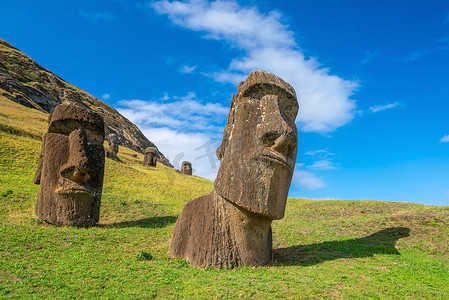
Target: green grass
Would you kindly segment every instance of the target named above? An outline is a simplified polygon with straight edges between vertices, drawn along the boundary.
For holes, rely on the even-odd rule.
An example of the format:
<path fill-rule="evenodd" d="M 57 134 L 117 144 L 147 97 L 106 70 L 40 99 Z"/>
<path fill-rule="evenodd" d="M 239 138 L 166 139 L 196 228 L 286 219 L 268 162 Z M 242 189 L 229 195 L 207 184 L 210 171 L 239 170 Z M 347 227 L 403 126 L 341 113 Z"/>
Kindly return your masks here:
<path fill-rule="evenodd" d="M 232 270 L 200 269 L 191 267 L 182 259 L 170 259 L 168 252 L 169 243 L 176 219 L 187 201 L 210 192 L 213 182 L 194 176 L 184 176 L 160 164 L 155 168 L 141 166 L 142 155 L 121 146 L 119 156 L 123 163 L 107 160 L 99 225 L 91 228 L 57 227 L 43 223 L 33 214 L 38 187 L 32 183 L 40 149 L 40 141 L 20 132 L 28 132 L 42 136 L 46 127 L 46 115 L 20 106 L 0 97 L 0 106 L 8 108 L 1 110 L 0 122 L 14 128 L 20 133 L 0 130 L 0 299 L 85 298 L 118 299 L 183 298 L 193 299 L 210 298 L 259 298 L 267 299 L 290 298 L 318 299 L 327 298 L 421 299 L 425 298 L 444 299 L 449 298 L 449 207 L 437 207 L 406 203 L 373 201 L 320 201 L 301 199 L 288 199 L 285 219 L 273 222 L 273 243 L 275 250 L 275 261 L 267 267 L 240 267 Z"/>

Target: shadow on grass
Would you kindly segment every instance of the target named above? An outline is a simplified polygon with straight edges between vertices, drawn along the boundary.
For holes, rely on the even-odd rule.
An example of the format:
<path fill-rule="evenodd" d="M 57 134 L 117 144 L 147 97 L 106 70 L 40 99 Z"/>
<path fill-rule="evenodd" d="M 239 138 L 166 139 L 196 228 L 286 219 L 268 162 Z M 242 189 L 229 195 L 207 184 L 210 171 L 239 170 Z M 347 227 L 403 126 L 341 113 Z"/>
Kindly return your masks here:
<path fill-rule="evenodd" d="M 170 225 L 176 222 L 177 218 L 176 216 L 163 216 L 161 217 L 155 217 L 145 218 L 137 220 L 123 222 L 108 224 L 102 225 L 106 227 L 125 228 L 131 227 L 154 228 L 162 228 Z"/>
<path fill-rule="evenodd" d="M 309 266 L 336 259 L 343 258 L 356 258 L 369 257 L 375 254 L 386 254 L 401 255 L 395 247 L 396 242 L 401 238 L 408 237 L 410 232 L 410 228 L 398 227 L 392 227 L 377 232 L 371 235 L 361 238 L 339 241 L 333 241 L 307 245 L 301 245 L 284 248 L 273 249 L 277 265 L 294 265 Z"/>

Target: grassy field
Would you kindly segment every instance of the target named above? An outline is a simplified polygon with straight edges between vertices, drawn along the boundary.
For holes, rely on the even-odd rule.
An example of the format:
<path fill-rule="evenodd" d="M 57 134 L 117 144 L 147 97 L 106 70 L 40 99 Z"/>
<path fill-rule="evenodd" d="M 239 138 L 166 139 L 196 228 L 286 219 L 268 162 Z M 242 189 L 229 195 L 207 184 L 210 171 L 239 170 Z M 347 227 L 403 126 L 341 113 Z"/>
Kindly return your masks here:
<path fill-rule="evenodd" d="M 159 164 L 156 168 L 141 167 L 142 155 L 121 147 L 119 156 L 123 163 L 107 160 L 101 210 L 100 224 L 92 228 L 58 227 L 42 223 L 33 213 L 38 187 L 32 183 L 40 149 L 40 139 L 45 131 L 47 115 L 18 105 L 0 97 L 0 299 L 82 298 L 124 299 L 175 298 L 201 299 L 206 298 L 253 298 L 268 299 L 291 298 L 317 299 L 328 298 L 375 298 L 382 299 L 415 298 L 449 299 L 449 207 L 437 207 L 406 203 L 373 201 L 320 201 L 301 199 L 288 199 L 285 219 L 273 222 L 273 242 L 275 250 L 275 261 L 269 266 L 256 268 L 240 267 L 232 270 L 200 269 L 191 267 L 182 259 L 170 260 L 168 253 L 169 242 L 178 215 L 187 201 L 210 192 L 213 182 L 194 176 L 189 178 Z"/>

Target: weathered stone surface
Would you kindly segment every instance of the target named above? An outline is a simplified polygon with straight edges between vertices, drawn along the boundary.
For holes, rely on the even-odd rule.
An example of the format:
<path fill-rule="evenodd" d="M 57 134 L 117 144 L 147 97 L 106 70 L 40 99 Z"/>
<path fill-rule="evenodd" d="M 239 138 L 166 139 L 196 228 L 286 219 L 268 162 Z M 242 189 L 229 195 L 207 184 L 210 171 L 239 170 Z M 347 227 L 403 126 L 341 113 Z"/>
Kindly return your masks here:
<path fill-rule="evenodd" d="M 288 193 L 296 160 L 297 146 L 297 130 L 294 122 L 298 111 L 298 104 L 295 91 L 289 84 L 273 74 L 262 71 L 256 71 L 251 73 L 245 81 L 239 84 L 237 94 L 233 96 L 226 126 L 224 130 L 222 143 L 217 150 L 217 156 L 221 162 L 213 190 L 209 195 L 201 197 L 187 203 L 177 221 L 170 246 L 170 257 L 183 257 L 194 266 L 203 267 L 231 268 L 241 265 L 261 266 L 269 263 L 272 258 L 272 241 L 271 224 L 273 220 L 283 218 Z"/>
<path fill-rule="evenodd" d="M 144 136 L 137 126 L 130 121 L 109 105 L 78 88 L 68 83 L 48 70 L 44 68 L 4 40 L 0 39 L 0 94 L 15 102 L 25 106 L 49 113 L 52 113 L 55 107 L 63 102 L 76 104 L 94 110 L 102 116 L 106 125 L 105 128 L 106 134 L 112 133 L 116 134 L 120 145 L 134 150 L 141 153 L 148 147 L 157 147 L 153 143 Z M 173 167 L 161 152 L 157 160 L 168 166 Z"/>
<path fill-rule="evenodd" d="M 41 219 L 49 223 L 58 225 L 91 226 L 99 222 L 100 205 L 104 175 L 105 153 L 103 145 L 104 139 L 104 121 L 100 115 L 83 107 L 73 105 L 61 104 L 55 108 L 53 113 L 49 119 L 49 128 L 43 139 L 41 152 L 34 180 L 35 184 L 40 184 L 36 205 L 36 215 Z"/>
<path fill-rule="evenodd" d="M 149 166 L 156 167 L 157 163 L 158 152 L 157 148 L 153 147 L 150 147 L 146 148 L 143 161 L 143 166 Z"/>
<path fill-rule="evenodd" d="M 192 175 L 192 167 L 191 163 L 187 161 L 183 161 L 181 167 L 181 173 L 187 175 Z"/>

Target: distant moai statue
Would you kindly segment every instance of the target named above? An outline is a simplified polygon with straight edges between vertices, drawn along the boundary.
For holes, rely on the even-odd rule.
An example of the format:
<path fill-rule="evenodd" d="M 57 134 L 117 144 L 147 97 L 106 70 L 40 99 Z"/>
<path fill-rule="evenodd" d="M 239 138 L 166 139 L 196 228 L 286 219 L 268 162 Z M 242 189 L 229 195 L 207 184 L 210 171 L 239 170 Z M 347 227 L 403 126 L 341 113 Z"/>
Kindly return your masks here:
<path fill-rule="evenodd" d="M 181 174 L 190 175 L 192 175 L 192 165 L 191 163 L 187 161 L 183 161 L 182 163 L 181 170 Z"/>
<path fill-rule="evenodd" d="M 120 152 L 119 151 L 119 142 L 116 134 L 114 133 L 110 133 L 108 136 L 108 140 L 109 148 L 116 153 Z"/>
<path fill-rule="evenodd" d="M 295 91 L 292 86 L 273 74 L 262 71 L 256 71 L 251 73 L 245 81 L 239 84 L 237 94 L 233 96 L 226 126 L 224 130 L 222 143 L 217 150 L 217 157 L 221 162 L 212 192 L 208 195 L 193 200 L 187 203 L 177 220 L 169 248 L 171 258 L 182 257 L 194 266 L 201 267 L 231 268 L 242 265 L 260 266 L 268 264 L 272 259 L 272 235 L 271 224 L 273 220 L 280 219 L 284 216 L 286 202 L 296 160 L 297 146 L 297 132 L 295 121 L 298 111 L 298 104 Z"/>
<path fill-rule="evenodd" d="M 115 161 L 121 162 L 122 161 L 118 158 L 117 153 L 119 152 L 119 148 L 118 139 L 115 133 L 111 133 L 110 135 L 109 133 L 107 140 L 109 145 L 109 149 L 106 152 L 106 157 Z"/>
<path fill-rule="evenodd" d="M 148 166 L 156 167 L 157 161 L 158 152 L 157 148 L 153 147 L 150 147 L 146 148 L 143 161 L 143 166 L 149 165 Z"/>
<path fill-rule="evenodd" d="M 105 154 L 103 145 L 104 139 L 104 122 L 102 117 L 97 113 L 80 106 L 64 104 L 59 104 L 49 118 L 48 131 L 43 138 L 41 152 L 34 180 L 35 184 L 40 184 L 35 211 L 38 217 L 48 223 L 58 225 L 91 226 L 99 222 L 100 206 L 104 174 Z"/>

